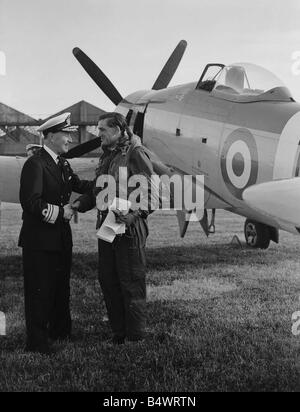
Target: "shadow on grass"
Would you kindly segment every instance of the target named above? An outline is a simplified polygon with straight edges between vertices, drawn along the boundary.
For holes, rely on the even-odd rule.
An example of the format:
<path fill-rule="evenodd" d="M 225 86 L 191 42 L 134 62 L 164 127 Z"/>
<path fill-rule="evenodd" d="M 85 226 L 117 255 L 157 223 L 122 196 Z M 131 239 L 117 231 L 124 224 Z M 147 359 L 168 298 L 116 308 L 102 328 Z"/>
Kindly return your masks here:
<path fill-rule="evenodd" d="M 189 269 L 200 267 L 203 269 L 215 266 L 220 265 L 224 268 L 228 265 L 235 265 L 239 266 L 252 265 L 271 265 L 282 264 L 285 260 L 290 261 L 295 258 L 295 251 L 291 251 L 276 249 L 263 250 L 247 248 L 245 245 L 243 248 L 233 245 L 223 244 L 204 244 L 193 246 L 169 246 L 157 248 L 149 248 L 146 250 L 148 271 L 154 270 L 157 271 Z M 73 277 L 78 278 L 86 277 L 91 278 L 97 277 L 98 269 L 98 257 L 97 253 L 82 252 L 84 253 L 73 253 Z M 4 279 L 7 277 L 18 277 L 22 275 L 22 258 L 18 255 L 1 257 L 0 266 L 0 279 Z"/>
<path fill-rule="evenodd" d="M 14 278 L 22 277 L 22 257 L 19 255 L 12 255 L 8 256 L 0 256 L 0 280 L 4 280 L 7 277 L 16 277 Z"/>
<path fill-rule="evenodd" d="M 94 301 L 94 309 L 87 312 L 74 322 L 74 341 L 69 343 L 59 343 L 54 346 L 58 349 L 58 354 L 50 359 L 36 355 L 24 355 L 22 348 L 24 337 L 21 330 L 6 339 L 1 353 L 0 390 L 21 391 L 31 390 L 64 391 L 199 391 L 272 391 L 299 390 L 299 374 L 294 361 L 295 354 L 285 350 L 278 336 L 273 334 L 271 322 L 265 325 L 264 329 L 257 329 L 251 324 L 242 325 L 224 318 L 223 312 L 211 305 L 190 304 L 188 308 L 185 302 L 158 302 L 149 304 L 149 327 L 151 334 L 149 340 L 139 343 L 129 343 L 119 346 L 113 346 L 107 342 L 111 334 L 108 325 L 101 321 L 101 314 Z M 75 310 L 80 313 L 80 306 Z"/>
<path fill-rule="evenodd" d="M 295 252 L 288 253 L 279 249 L 270 249 L 268 250 L 254 249 L 244 246 L 241 248 L 235 245 L 221 244 L 204 244 L 197 246 L 181 246 L 157 248 L 152 248 L 147 250 L 148 268 L 158 271 L 162 270 L 194 268 L 199 267 L 205 268 L 218 265 L 222 265 L 223 268 L 227 265 L 235 265 L 239 266 L 252 265 L 266 265 L 282 263 L 285 260 L 290 260 L 295 258 Z"/>

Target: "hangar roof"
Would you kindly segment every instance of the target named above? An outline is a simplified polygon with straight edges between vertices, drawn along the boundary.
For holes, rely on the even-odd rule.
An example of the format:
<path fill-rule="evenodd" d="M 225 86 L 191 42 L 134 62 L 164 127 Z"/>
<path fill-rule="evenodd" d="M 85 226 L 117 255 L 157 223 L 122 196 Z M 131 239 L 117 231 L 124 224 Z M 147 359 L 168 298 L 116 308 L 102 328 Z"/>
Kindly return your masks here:
<path fill-rule="evenodd" d="M 57 116 L 65 112 L 71 112 L 71 124 L 74 125 L 97 125 L 98 119 L 101 114 L 105 113 L 105 111 L 83 100 L 54 114 L 43 120 L 43 123 L 50 118 Z"/>
<path fill-rule="evenodd" d="M 5 103 L 0 103 L 0 126 L 34 126 L 38 125 L 38 121 L 35 119 L 11 107 L 4 104 Z"/>

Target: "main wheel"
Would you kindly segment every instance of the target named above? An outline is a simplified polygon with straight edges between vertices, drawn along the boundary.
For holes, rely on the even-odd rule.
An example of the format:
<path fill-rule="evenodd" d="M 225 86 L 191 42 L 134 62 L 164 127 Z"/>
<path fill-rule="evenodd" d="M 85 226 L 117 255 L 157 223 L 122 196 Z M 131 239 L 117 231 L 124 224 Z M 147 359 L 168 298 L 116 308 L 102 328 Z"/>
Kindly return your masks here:
<path fill-rule="evenodd" d="M 251 247 L 256 248 L 267 249 L 269 246 L 271 238 L 270 233 L 269 227 L 268 226 L 258 222 L 247 219 L 245 222 L 244 228 L 244 232 L 247 245 Z"/>

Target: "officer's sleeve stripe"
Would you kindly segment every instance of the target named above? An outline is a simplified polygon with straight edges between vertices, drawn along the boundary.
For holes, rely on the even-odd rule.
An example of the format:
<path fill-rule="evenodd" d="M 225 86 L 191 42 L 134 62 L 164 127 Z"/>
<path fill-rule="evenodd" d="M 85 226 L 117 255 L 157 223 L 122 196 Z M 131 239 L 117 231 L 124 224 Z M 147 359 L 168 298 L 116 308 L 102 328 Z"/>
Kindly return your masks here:
<path fill-rule="evenodd" d="M 48 224 L 50 220 L 53 212 L 53 207 L 50 203 L 48 207 L 49 209 L 49 211 L 47 219 L 47 222 Z"/>
<path fill-rule="evenodd" d="M 54 224 L 56 221 L 59 214 L 59 207 L 55 205 L 48 204 L 48 208 L 43 211 L 44 219 L 44 221 L 47 223 Z"/>
<path fill-rule="evenodd" d="M 58 217 L 59 213 L 59 207 L 55 205 L 50 205 L 52 208 L 51 214 L 48 221 L 50 224 L 54 224 L 56 221 Z"/>
<path fill-rule="evenodd" d="M 48 222 L 51 211 L 51 205 L 48 204 L 47 207 L 47 209 L 44 209 L 42 213 L 44 217 L 44 219 L 43 219 L 46 223 Z"/>

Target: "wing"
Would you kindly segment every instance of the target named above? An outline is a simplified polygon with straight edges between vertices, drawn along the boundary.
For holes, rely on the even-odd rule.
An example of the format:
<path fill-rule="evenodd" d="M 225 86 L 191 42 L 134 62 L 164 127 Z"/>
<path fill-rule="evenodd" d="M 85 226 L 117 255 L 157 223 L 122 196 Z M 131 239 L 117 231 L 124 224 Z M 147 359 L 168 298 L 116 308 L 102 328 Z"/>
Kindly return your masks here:
<path fill-rule="evenodd" d="M 243 199 L 250 208 L 258 212 L 263 217 L 271 218 L 277 223 L 279 228 L 294 233 L 300 233 L 300 178 L 296 176 L 296 178 L 277 180 L 264 183 L 252 186 L 246 189 L 243 194 Z"/>

